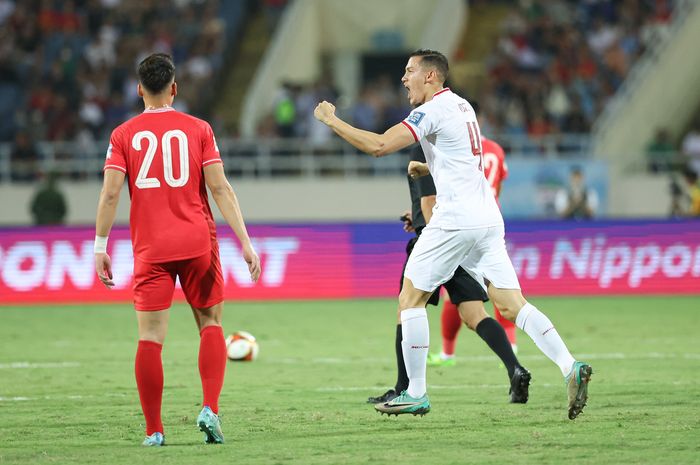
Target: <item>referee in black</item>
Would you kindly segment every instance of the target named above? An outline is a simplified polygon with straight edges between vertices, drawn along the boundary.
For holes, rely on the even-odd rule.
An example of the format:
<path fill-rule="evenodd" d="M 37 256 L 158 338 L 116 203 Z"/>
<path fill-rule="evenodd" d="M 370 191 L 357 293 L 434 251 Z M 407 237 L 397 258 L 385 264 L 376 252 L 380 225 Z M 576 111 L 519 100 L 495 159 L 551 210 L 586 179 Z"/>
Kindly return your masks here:
<path fill-rule="evenodd" d="M 468 327 L 476 332 L 502 361 L 507 369 L 510 382 L 510 403 L 526 403 L 528 399 L 528 392 L 531 375 L 518 361 L 503 329 L 497 321 L 486 314 L 483 303 L 489 300 L 487 294 L 480 284 L 465 271 L 462 267 L 458 267 L 452 278 L 443 285 L 447 291 L 453 303 L 457 305 L 462 319 Z M 429 175 L 414 179 L 407 175 L 412 207 L 410 215 L 406 214 L 401 218 L 404 223 L 404 229 L 408 232 L 415 231 L 415 236 L 408 241 L 406 248 L 406 260 L 404 270 L 409 256 L 423 229 L 429 221 L 435 201 L 436 190 L 432 177 Z M 409 381 L 404 362 L 402 347 L 402 327 L 400 323 L 396 325 L 395 348 L 398 374 L 395 387 L 376 397 L 368 397 L 368 403 L 374 404 L 388 402 L 408 388 Z M 416 145 L 411 151 L 411 160 L 426 163 L 425 157 L 420 145 Z M 437 306 L 439 302 L 440 288 L 437 288 L 427 303 Z M 402 272 L 399 290 L 403 282 L 403 270 Z M 479 306 L 465 304 L 481 302 Z"/>

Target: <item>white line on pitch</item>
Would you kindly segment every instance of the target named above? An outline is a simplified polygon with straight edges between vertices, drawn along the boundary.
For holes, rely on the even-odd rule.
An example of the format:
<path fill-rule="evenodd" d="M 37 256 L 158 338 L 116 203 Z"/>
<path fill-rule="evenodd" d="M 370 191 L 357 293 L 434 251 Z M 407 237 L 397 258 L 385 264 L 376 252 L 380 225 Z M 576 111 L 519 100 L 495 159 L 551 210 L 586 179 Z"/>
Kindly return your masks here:
<path fill-rule="evenodd" d="M 598 353 L 576 354 L 578 359 L 585 360 L 647 360 L 670 359 L 700 360 L 700 353 L 668 353 L 652 352 L 627 354 L 627 353 L 615 352 L 617 353 Z M 267 362 L 289 364 L 307 363 L 324 364 L 358 364 L 391 363 L 396 361 L 392 358 L 353 358 L 331 357 L 317 357 L 315 358 L 272 358 L 264 360 Z M 466 355 L 457 355 L 458 361 L 473 362 L 492 362 L 498 358 L 494 355 L 480 355 L 476 356 Z M 534 355 L 518 355 L 519 360 L 533 360 L 538 361 L 547 359 L 542 355 L 536 354 Z"/>
<path fill-rule="evenodd" d="M 30 362 L 12 362 L 8 363 L 0 363 L 0 369 L 22 369 L 45 368 L 72 368 L 79 367 L 81 363 L 75 362 L 42 362 L 38 363 Z"/>
<path fill-rule="evenodd" d="M 478 384 L 468 385 L 464 384 L 454 385 L 428 385 L 429 390 L 458 390 L 481 389 L 503 389 L 509 387 L 506 383 L 502 384 Z M 367 387 L 351 386 L 353 387 L 335 386 L 329 387 L 320 387 L 313 390 L 317 392 L 337 392 L 374 391 L 384 389 L 381 387 L 375 386 Z M 659 382 L 654 383 L 658 385 L 672 385 L 676 386 L 697 385 L 697 382 L 687 381 L 681 381 Z M 538 383 L 536 388 L 552 388 L 561 389 L 563 384 L 557 383 Z M 617 384 L 615 385 L 638 385 L 638 383 L 629 383 Z"/>
<path fill-rule="evenodd" d="M 103 398 L 108 397 L 115 398 L 120 398 L 127 397 L 127 394 L 119 393 L 106 393 L 98 395 L 49 395 L 33 397 L 16 396 L 14 397 L 4 397 L 0 396 L 0 402 L 19 402 L 28 401 L 51 400 L 80 400 L 94 398 Z"/>

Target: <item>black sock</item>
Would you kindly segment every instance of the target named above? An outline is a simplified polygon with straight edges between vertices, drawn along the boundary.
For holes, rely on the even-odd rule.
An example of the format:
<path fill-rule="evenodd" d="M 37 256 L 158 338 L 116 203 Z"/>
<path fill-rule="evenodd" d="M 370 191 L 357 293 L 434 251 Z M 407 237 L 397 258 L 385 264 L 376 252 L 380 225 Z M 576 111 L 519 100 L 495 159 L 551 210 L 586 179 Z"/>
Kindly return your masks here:
<path fill-rule="evenodd" d="M 481 321 L 476 328 L 476 332 L 502 361 L 507 368 L 509 381 L 512 377 L 516 366 L 520 365 L 514 353 L 503 328 L 495 319 L 488 317 Z"/>
<path fill-rule="evenodd" d="M 408 388 L 409 381 L 404 361 L 402 347 L 402 324 L 397 324 L 396 329 L 395 349 L 396 355 L 398 376 L 395 387 L 395 391 L 398 393 Z"/>

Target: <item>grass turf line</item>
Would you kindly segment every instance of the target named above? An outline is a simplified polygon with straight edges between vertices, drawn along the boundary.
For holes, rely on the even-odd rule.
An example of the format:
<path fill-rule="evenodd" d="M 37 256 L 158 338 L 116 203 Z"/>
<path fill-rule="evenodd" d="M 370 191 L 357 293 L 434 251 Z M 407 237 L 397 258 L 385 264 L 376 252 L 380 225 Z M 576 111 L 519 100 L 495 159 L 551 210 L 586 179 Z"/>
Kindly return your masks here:
<path fill-rule="evenodd" d="M 163 410 L 168 446 L 158 450 L 141 448 L 143 421 L 133 376 L 136 330 L 134 311 L 127 305 L 47 307 L 0 307 L 0 464 L 86 463 L 133 464 L 166 461 L 170 464 L 212 463 L 216 461 L 257 464 L 396 463 L 444 464 L 457 463 L 697 463 L 699 451 L 700 346 L 697 338 L 700 304 L 698 297 L 630 297 L 622 298 L 540 298 L 533 301 L 553 321 L 572 352 L 590 354 L 594 372 L 588 407 L 577 421 L 566 420 L 566 391 L 557 366 L 545 359 L 522 331 L 518 332 L 521 360 L 534 373 L 528 405 L 507 405 L 507 378 L 495 357 L 477 336 L 464 328 L 457 344 L 458 366 L 427 371 L 433 411 L 425 417 L 382 418 L 363 400 L 391 386 L 395 379 L 393 348 L 396 317 L 394 300 L 251 303 L 228 302 L 223 320 L 226 334 L 240 329 L 252 332 L 261 344 L 260 359 L 253 363 L 229 363 L 221 404 L 225 446 L 205 446 L 195 424 L 201 397 L 197 365 L 198 336 L 189 309 L 180 304 L 173 307 L 170 329 L 163 352 L 165 376 Z M 430 308 L 432 351 L 440 350 L 439 308 Z"/>

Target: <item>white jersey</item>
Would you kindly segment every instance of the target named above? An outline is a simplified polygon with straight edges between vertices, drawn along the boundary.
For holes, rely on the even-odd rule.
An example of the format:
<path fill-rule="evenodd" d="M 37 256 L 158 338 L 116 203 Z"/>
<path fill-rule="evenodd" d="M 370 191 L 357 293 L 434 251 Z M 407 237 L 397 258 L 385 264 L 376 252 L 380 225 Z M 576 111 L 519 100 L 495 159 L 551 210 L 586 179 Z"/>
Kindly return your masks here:
<path fill-rule="evenodd" d="M 503 225 L 503 219 L 483 170 L 484 166 L 480 131 L 474 110 L 467 101 L 446 88 L 434 94 L 433 99 L 417 107 L 402 123 L 411 130 L 416 141 L 420 141 L 428 165 L 436 187 L 436 203 L 429 226 L 444 229 L 472 229 Z"/>

